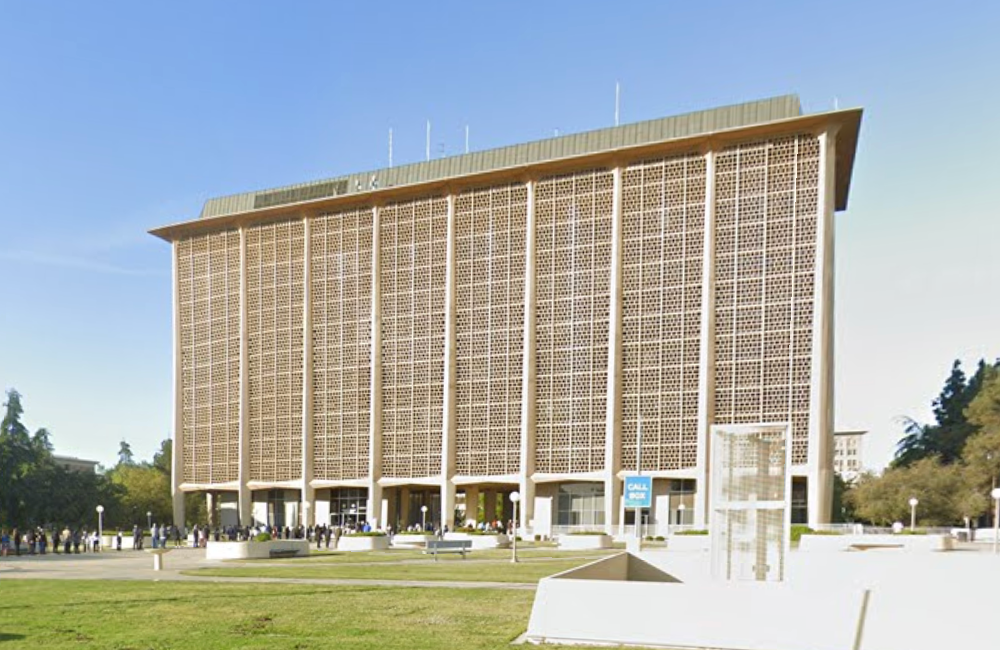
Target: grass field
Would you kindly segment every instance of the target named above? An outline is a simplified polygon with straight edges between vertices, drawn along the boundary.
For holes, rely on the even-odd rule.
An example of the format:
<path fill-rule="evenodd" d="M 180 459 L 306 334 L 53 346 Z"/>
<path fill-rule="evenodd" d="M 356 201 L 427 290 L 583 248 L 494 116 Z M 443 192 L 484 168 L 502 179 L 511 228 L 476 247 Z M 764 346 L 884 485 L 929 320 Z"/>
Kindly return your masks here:
<path fill-rule="evenodd" d="M 421 649 L 503 649 L 526 629 L 534 592 L 487 589 L 409 589 L 401 587 L 370 587 L 216 583 L 72 581 L 22 581 L 4 580 L 0 610 L 0 646 L 3 650 L 53 648 L 135 650 L 306 649 L 352 648 Z"/>
<path fill-rule="evenodd" d="M 184 571 L 185 575 L 225 577 L 266 578 L 363 579 L 432 581 L 464 581 L 489 582 L 533 583 L 546 576 L 576 567 L 589 561 L 585 559 L 569 560 L 538 560 L 524 561 L 517 564 L 501 561 L 433 562 L 367 565 L 363 564 L 314 564 L 306 565 L 226 567 Z"/>

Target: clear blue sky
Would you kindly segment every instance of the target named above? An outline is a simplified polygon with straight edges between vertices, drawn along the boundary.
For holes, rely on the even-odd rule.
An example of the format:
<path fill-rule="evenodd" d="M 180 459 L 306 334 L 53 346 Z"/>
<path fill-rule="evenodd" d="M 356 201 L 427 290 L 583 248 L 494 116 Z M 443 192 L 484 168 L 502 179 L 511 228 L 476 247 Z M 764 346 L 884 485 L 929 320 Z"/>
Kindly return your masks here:
<path fill-rule="evenodd" d="M 850 202 L 837 224 L 837 426 L 870 429 L 869 461 L 883 464 L 900 432 L 892 419 L 902 413 L 924 420 L 954 358 L 1000 357 L 998 158 L 1000 147 L 1000 7 L 990 2 L 526 3 L 456 3 L 90 2 L 0 2 L 0 386 L 22 392 L 28 427 L 49 427 L 58 452 L 112 463 L 122 438 L 145 460 L 169 434 L 171 418 L 171 299 L 169 246 L 145 233 L 149 228 L 196 217 L 206 198 L 385 166 L 388 128 L 394 128 L 396 164 L 423 159 L 425 119 L 433 120 L 433 155 L 458 153 L 468 123 L 474 150 L 611 125 L 616 80 L 621 82 L 623 123 L 792 92 L 799 94 L 808 112 L 863 105 L 865 113 Z"/>

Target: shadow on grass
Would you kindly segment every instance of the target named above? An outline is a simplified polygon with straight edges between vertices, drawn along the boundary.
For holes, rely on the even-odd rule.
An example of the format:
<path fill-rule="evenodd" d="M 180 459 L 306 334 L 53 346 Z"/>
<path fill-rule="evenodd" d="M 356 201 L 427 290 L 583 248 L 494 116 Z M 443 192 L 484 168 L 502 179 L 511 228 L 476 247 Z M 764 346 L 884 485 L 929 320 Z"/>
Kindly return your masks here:
<path fill-rule="evenodd" d="M 277 593 L 269 590 L 258 594 L 238 594 L 241 601 L 257 599 L 294 598 L 329 595 L 340 595 L 348 591 L 359 593 L 393 590 L 413 589 L 411 587 L 347 585 L 328 588 L 322 588 L 310 591 L 297 590 L 286 593 Z M 148 604 L 178 602 L 182 601 L 190 603 L 201 601 L 208 603 L 218 602 L 219 596 L 216 591 L 219 587 L 219 583 L 206 582 L 202 583 L 172 583 L 187 589 L 209 587 L 213 590 L 203 596 L 189 592 L 173 596 L 160 596 L 147 598 L 130 596 L 127 600 L 130 606 Z M 103 599 L 101 600 L 86 600 L 53 604 L 53 606 L 62 609 L 74 609 L 98 606 L 110 606 L 121 605 L 124 601 L 120 599 Z M 21 604 L 0 606 L 0 611 L 13 611 L 37 607 L 36 603 Z M 5 635 L 0 632 L 0 641 L 24 638 L 19 635 Z M 273 587 L 273 584 L 257 583 L 262 586 Z M 244 587 L 244 585 L 232 583 L 237 587 Z"/>
<path fill-rule="evenodd" d="M 0 632 L 0 642 L 8 641 L 21 640 L 25 638 L 25 636 L 20 634 L 14 634 L 4 633 Z"/>

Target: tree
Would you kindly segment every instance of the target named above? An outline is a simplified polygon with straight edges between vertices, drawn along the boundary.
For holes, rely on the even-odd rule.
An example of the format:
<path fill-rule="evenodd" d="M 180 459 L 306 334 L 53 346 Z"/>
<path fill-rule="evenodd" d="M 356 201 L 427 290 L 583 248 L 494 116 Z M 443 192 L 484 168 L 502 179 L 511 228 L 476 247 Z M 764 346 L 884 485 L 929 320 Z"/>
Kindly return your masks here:
<path fill-rule="evenodd" d="M 988 500 L 974 485 L 964 467 L 959 464 L 944 464 L 934 457 L 921 459 L 908 466 L 890 468 L 881 476 L 867 474 L 861 477 L 847 498 L 854 508 L 858 518 L 879 525 L 889 525 L 897 521 L 908 521 L 910 514 L 909 499 L 915 497 L 919 500 L 917 518 L 922 525 L 943 526 L 964 523 L 967 518 L 977 517 L 985 512 L 988 507 Z"/>
<path fill-rule="evenodd" d="M 936 456 L 945 464 L 957 462 L 961 458 L 963 449 L 969 437 L 977 431 L 977 426 L 967 418 L 966 411 L 978 393 L 991 367 L 981 360 L 973 377 L 967 380 L 960 361 L 956 360 L 941 392 L 932 404 L 936 422 L 932 425 L 923 425 L 908 417 L 899 418 L 904 428 L 904 436 L 898 444 L 893 466 L 904 467 L 922 459 Z"/>
<path fill-rule="evenodd" d="M 163 473 L 169 477 L 172 472 L 172 440 L 168 438 L 161 442 L 160 450 L 155 453 L 153 459 L 152 464 L 154 468 Z"/>
<path fill-rule="evenodd" d="M 3 489 L 0 493 L 0 520 L 14 525 L 24 522 L 25 512 L 31 494 L 24 479 L 31 471 L 36 462 L 37 453 L 33 445 L 27 429 L 21 421 L 23 410 L 20 394 L 14 389 L 9 389 L 6 394 L 4 417 L 0 423 L 0 474 L 4 482 Z"/>
<path fill-rule="evenodd" d="M 109 480 L 120 492 L 115 508 L 107 513 L 108 522 L 130 528 L 133 524 L 145 525 L 147 520 L 146 513 L 151 511 L 153 520 L 161 522 L 169 521 L 172 509 L 169 478 L 150 465 L 130 463 L 132 464 L 121 464 L 109 473 Z"/>
<path fill-rule="evenodd" d="M 981 385 L 975 396 L 970 402 L 965 412 L 968 422 L 983 429 L 1000 429 L 1000 367 L 1000 361 L 996 365 L 985 368 Z"/>
<path fill-rule="evenodd" d="M 134 455 L 129 444 L 126 440 L 121 440 L 118 455 L 118 465 L 135 465 Z"/>

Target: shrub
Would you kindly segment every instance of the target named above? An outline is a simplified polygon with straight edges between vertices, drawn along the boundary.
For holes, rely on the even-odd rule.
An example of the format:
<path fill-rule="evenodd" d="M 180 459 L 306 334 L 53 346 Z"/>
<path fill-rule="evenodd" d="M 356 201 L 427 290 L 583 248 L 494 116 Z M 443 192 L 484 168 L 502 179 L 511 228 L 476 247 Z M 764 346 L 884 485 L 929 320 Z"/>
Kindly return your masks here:
<path fill-rule="evenodd" d="M 271 533 L 263 532 L 256 535 L 253 539 L 257 542 L 266 542 L 272 540 Z"/>
<path fill-rule="evenodd" d="M 799 542 L 803 534 L 813 534 L 815 531 L 806 525 L 800 524 L 793 524 L 790 530 L 791 542 Z"/>
<path fill-rule="evenodd" d="M 603 535 L 607 534 L 603 531 L 574 531 L 569 533 L 569 535 L 574 536 L 587 536 Z"/>
<path fill-rule="evenodd" d="M 369 531 L 367 532 L 358 532 L 348 533 L 344 536 L 351 537 L 382 537 L 386 535 L 383 531 Z"/>
<path fill-rule="evenodd" d="M 665 541 L 665 537 L 663 536 L 656 536 L 655 539 L 655 541 L 661 542 Z"/>
<path fill-rule="evenodd" d="M 702 529 L 691 529 L 679 531 L 674 534 L 679 535 L 708 535 L 708 530 Z"/>

